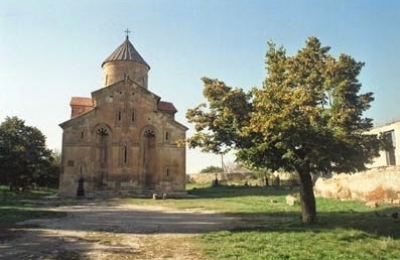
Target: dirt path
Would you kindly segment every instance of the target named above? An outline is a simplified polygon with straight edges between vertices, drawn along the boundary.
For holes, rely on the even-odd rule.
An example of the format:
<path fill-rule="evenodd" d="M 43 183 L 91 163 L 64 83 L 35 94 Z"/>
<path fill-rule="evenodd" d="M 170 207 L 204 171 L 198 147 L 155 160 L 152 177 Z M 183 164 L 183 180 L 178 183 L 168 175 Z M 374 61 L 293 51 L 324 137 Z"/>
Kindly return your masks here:
<path fill-rule="evenodd" d="M 42 260 L 93 259 L 97 260 L 108 259 L 181 259 L 189 260 L 202 259 L 195 241 L 190 238 L 194 235 L 217 230 L 229 229 L 234 219 L 223 215 L 211 212 L 179 211 L 166 208 L 150 206 L 140 206 L 121 204 L 112 204 L 101 202 L 93 202 L 83 205 L 79 205 L 45 208 L 47 210 L 67 212 L 67 217 L 52 219 L 29 220 L 22 223 L 20 228 L 14 230 L 18 235 L 12 240 L 0 243 L 0 259 L 38 259 Z"/>

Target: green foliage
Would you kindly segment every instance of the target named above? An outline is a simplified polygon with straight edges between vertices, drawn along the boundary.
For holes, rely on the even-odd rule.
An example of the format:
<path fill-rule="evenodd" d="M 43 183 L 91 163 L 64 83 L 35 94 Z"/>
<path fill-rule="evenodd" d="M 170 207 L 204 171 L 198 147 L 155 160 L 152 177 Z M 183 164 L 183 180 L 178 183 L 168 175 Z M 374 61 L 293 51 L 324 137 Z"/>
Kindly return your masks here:
<path fill-rule="evenodd" d="M 205 168 L 200 171 L 200 173 L 218 173 L 223 172 L 223 169 L 221 167 L 213 166 L 209 166 Z"/>
<path fill-rule="evenodd" d="M 301 200 L 303 220 L 310 223 L 316 221 L 316 210 L 310 173 L 339 172 L 353 172 L 365 169 L 365 165 L 378 155 L 379 143 L 377 136 L 365 134 L 372 126 L 372 119 L 363 117 L 363 112 L 370 108 L 373 97 L 373 93 L 360 94 L 361 84 L 357 79 L 365 63 L 355 61 L 351 56 L 343 54 L 336 58 L 329 54 L 330 47 L 323 47 L 317 38 L 311 36 L 307 41 L 305 47 L 292 56 L 288 56 L 283 47 L 277 48 L 273 42 L 269 42 L 266 57 L 267 76 L 262 88 L 256 88 L 245 94 L 242 89 L 230 88 L 220 81 L 204 78 L 204 95 L 208 102 L 208 107 L 204 104 L 188 111 L 187 116 L 189 122 L 195 123 L 196 133 L 188 139 L 189 147 L 201 147 L 203 151 L 223 153 L 230 149 L 236 150 L 237 159 L 251 168 L 269 169 L 273 171 L 281 169 L 285 171 L 298 173 L 301 184 Z"/>
<path fill-rule="evenodd" d="M 195 123 L 195 127 L 196 133 L 191 137 L 187 139 L 190 148 L 201 147 L 202 151 L 207 152 L 221 153 L 223 154 L 227 152 L 232 148 L 239 149 L 249 145 L 249 139 L 241 133 L 243 127 L 249 124 L 250 116 L 249 112 L 253 110 L 250 101 L 251 93 L 245 93 L 242 89 L 227 87 L 224 82 L 203 77 L 202 79 L 204 83 L 204 89 L 203 93 L 210 105 L 201 104 L 194 108 L 187 111 L 186 116 L 190 123 Z"/>
<path fill-rule="evenodd" d="M 359 94 L 361 86 L 357 78 L 364 64 L 356 61 L 351 57 L 343 54 L 337 59 L 328 54 L 330 47 L 322 47 L 318 39 L 311 37 L 307 42 L 305 47 L 293 56 L 287 56 L 283 48 L 276 49 L 274 43 L 269 43 L 269 49 L 266 62 L 268 74 L 262 89 L 254 89 L 253 111 L 247 133 L 260 133 L 264 141 L 257 143 L 248 149 L 241 150 L 238 155 L 241 159 L 249 162 L 256 166 L 267 166 L 274 170 L 281 168 L 287 171 L 335 172 L 352 172 L 365 169 L 365 164 L 378 154 L 378 142 L 376 137 L 365 134 L 372 126 L 372 120 L 368 118 L 363 118 L 362 113 L 369 108 L 373 100 L 372 93 Z"/>
<path fill-rule="evenodd" d="M 51 151 L 51 155 L 49 158 L 42 171 L 32 179 L 32 182 L 34 182 L 40 187 L 57 188 L 59 183 L 59 178 L 61 163 L 61 153 L 58 151 Z"/>
<path fill-rule="evenodd" d="M 16 117 L 8 117 L 0 125 L 0 184 L 8 185 L 11 187 L 20 187 L 24 188 L 34 181 L 38 179 L 43 175 L 48 174 L 48 170 L 53 166 L 54 158 L 53 158 L 50 150 L 45 147 L 45 136 L 35 127 L 25 125 L 24 121 Z"/>

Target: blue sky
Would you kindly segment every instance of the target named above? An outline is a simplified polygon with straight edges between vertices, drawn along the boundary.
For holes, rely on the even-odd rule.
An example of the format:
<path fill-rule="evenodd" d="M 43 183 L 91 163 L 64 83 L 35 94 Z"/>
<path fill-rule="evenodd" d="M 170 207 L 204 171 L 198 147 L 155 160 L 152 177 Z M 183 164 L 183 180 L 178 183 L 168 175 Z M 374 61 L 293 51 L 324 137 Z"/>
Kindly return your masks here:
<path fill-rule="evenodd" d="M 308 36 L 317 36 L 324 46 L 332 46 L 331 53 L 335 55 L 345 53 L 366 64 L 359 78 L 363 85 L 363 92 L 371 91 L 375 93 L 375 100 L 367 114 L 378 125 L 400 120 L 400 87 L 397 83 L 400 72 L 400 1 L 389 0 L 383 1 L 322 1 L 210 0 L 82 0 L 2 0 L 0 6 L 0 122 L 7 116 L 17 116 L 25 120 L 27 124 L 36 126 L 46 135 L 49 148 L 57 149 L 61 147 L 61 128 L 57 125 L 70 117 L 69 101 L 72 96 L 90 97 L 91 92 L 100 88 L 102 80 L 101 64 L 125 39 L 124 29 L 129 28 L 132 32 L 129 39 L 151 67 L 149 75 L 149 89 L 167 101 L 173 102 L 179 111 L 176 116 L 177 120 L 190 127 L 185 118 L 185 111 L 203 102 L 201 77 L 219 78 L 229 85 L 246 89 L 261 85 L 265 75 L 264 59 L 268 39 L 284 46 L 291 55 L 303 46 Z M 189 150 L 187 154 L 187 172 L 196 172 L 209 165 L 220 165 L 220 157 Z M 226 162 L 233 161 L 234 156 L 227 156 Z"/>

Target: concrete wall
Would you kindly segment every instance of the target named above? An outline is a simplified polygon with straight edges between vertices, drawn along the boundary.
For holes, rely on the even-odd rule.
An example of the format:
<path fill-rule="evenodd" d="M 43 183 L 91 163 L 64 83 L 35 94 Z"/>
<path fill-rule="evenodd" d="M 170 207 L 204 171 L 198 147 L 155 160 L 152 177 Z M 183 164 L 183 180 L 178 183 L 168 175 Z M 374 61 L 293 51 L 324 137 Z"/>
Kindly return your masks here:
<path fill-rule="evenodd" d="M 400 122 L 395 122 L 386 125 L 373 128 L 369 133 L 378 135 L 381 133 L 389 132 L 390 131 L 394 131 L 394 144 L 395 150 L 394 148 L 395 155 L 396 165 L 400 165 Z M 377 167 L 388 166 L 389 164 L 387 160 L 387 156 L 386 151 L 380 151 L 380 156 L 374 159 L 374 163 L 367 165 L 368 168 L 373 168 Z"/>
<path fill-rule="evenodd" d="M 317 196 L 341 199 L 352 199 L 368 201 L 383 201 L 389 203 L 395 202 L 397 204 L 400 198 L 400 122 L 396 122 L 373 128 L 369 133 L 378 135 L 393 131 L 392 136 L 393 140 L 395 165 L 390 165 L 388 158 L 388 153 L 385 151 L 380 151 L 380 156 L 375 158 L 373 163 L 366 165 L 370 170 L 354 174 L 337 174 L 330 178 L 320 178 L 315 182 L 314 191 Z"/>

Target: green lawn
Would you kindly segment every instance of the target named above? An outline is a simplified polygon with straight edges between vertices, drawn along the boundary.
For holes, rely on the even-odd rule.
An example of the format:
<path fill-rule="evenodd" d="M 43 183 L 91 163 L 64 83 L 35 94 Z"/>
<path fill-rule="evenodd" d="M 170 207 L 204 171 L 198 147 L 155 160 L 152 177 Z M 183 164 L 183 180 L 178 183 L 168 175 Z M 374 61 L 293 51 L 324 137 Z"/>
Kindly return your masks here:
<path fill-rule="evenodd" d="M 248 228 L 237 228 L 231 231 L 217 232 L 200 236 L 199 240 L 203 243 L 205 254 L 211 259 L 296 259 L 300 260 L 323 259 L 358 259 L 362 260 L 371 259 L 400 259 L 400 221 L 391 217 L 391 213 L 399 211 L 399 207 L 395 208 L 383 207 L 376 209 L 372 209 L 365 207 L 364 203 L 351 201 L 345 202 L 321 198 L 317 199 L 317 206 L 319 223 L 313 226 L 305 225 L 301 222 L 299 206 L 290 206 L 285 203 L 286 191 L 262 188 L 230 188 L 222 187 L 213 189 L 206 195 L 207 189 L 193 190 L 193 194 L 212 196 L 226 202 L 232 207 L 228 212 L 248 221 L 254 222 L 255 226 Z M 276 203 L 270 201 L 275 199 Z"/>
<path fill-rule="evenodd" d="M 189 193 L 200 197 L 195 199 L 179 199 L 157 200 L 127 199 L 128 203 L 162 205 L 177 208 L 208 209 L 235 216 L 240 219 L 239 226 L 229 231 L 223 231 L 210 233 L 199 236 L 195 239 L 202 245 L 204 255 L 210 259 L 287 259 L 300 260 L 339 259 L 348 260 L 353 259 L 368 260 L 385 259 L 389 260 L 400 259 L 400 220 L 392 218 L 391 213 L 400 211 L 399 207 L 382 206 L 375 209 L 367 208 L 364 203 L 355 201 L 338 201 L 329 199 L 317 198 L 318 224 L 310 226 L 301 223 L 299 206 L 290 206 L 285 203 L 285 195 L 294 192 L 280 189 L 257 187 L 229 187 L 225 186 L 213 188 L 204 186 L 199 188 L 189 186 Z"/>

